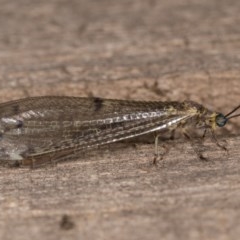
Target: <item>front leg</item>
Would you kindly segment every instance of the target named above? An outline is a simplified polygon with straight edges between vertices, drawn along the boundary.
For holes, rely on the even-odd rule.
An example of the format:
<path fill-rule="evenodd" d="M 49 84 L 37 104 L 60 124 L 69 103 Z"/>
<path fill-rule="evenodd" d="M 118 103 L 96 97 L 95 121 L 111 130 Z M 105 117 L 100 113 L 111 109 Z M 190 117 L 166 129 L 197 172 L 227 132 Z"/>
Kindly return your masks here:
<path fill-rule="evenodd" d="M 202 152 L 197 148 L 196 147 L 196 146 L 193 141 L 193 140 L 190 136 L 185 128 L 182 128 L 182 132 L 185 137 L 190 143 L 194 151 L 200 160 L 206 160 L 204 161 L 208 160 L 207 158 L 203 156 Z M 206 132 L 206 130 L 203 135 L 203 138 L 201 140 L 203 140 L 205 136 Z M 202 145 L 202 141 L 201 142 Z"/>
<path fill-rule="evenodd" d="M 222 145 L 219 143 L 217 138 L 213 129 L 211 129 L 211 135 L 213 140 L 219 148 L 227 152 L 228 154 L 228 150 L 227 147 Z"/>

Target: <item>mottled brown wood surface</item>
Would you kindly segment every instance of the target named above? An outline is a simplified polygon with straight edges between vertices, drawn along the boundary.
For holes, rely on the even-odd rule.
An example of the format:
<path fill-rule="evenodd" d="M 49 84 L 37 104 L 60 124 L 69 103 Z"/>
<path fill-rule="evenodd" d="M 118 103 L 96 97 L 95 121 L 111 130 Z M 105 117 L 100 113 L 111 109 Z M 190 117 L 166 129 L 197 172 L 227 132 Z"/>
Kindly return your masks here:
<path fill-rule="evenodd" d="M 28 96 L 51 95 L 94 96 L 111 98 L 157 100 L 178 100 L 191 99 L 199 102 L 210 108 L 226 113 L 240 103 L 240 2 L 236 0 L 197 0 L 193 1 L 179 0 L 112 1 L 108 0 L 95 1 L 91 0 L 44 0 L 40 1 L 24 0 L 6 1 L 0 0 L 0 102 Z M 196 156 L 190 143 L 183 138 L 163 143 L 171 146 L 169 152 L 157 166 L 151 165 L 154 145 L 143 143 L 122 143 L 87 153 L 75 161 L 36 169 L 0 168 L 0 239 L 7 239 L 179 239 L 239 239 L 240 233 L 240 140 L 239 119 L 235 119 L 222 131 L 218 131 L 219 141 L 228 147 L 228 153 L 221 150 L 208 138 L 201 148 L 210 161 L 200 161 Z"/>

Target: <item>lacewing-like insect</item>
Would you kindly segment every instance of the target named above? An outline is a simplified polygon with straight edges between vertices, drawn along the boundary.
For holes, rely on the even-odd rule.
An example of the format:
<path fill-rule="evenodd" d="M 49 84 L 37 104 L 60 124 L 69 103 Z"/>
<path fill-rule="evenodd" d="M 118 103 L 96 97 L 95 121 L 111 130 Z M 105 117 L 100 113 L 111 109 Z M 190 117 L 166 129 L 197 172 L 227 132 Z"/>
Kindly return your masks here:
<path fill-rule="evenodd" d="M 217 112 L 213 112 L 193 101 L 175 102 L 156 102 L 119 100 L 95 98 L 65 97 L 49 96 L 44 97 L 32 97 L 8 102 L 0 104 L 0 162 L 15 163 L 19 165 L 28 165 L 32 166 L 53 161 L 54 162 L 72 157 L 77 156 L 84 150 L 154 132 L 157 132 L 158 136 L 166 131 L 172 131 L 180 127 L 184 129 L 190 125 L 197 128 L 202 128 L 206 131 L 209 129 L 212 133 L 216 127 L 223 127 L 229 119 L 240 116 L 240 114 L 232 115 L 240 106 L 236 107 L 233 111 L 225 115 Z M 158 137 L 156 137 L 155 144 L 158 144 Z"/>

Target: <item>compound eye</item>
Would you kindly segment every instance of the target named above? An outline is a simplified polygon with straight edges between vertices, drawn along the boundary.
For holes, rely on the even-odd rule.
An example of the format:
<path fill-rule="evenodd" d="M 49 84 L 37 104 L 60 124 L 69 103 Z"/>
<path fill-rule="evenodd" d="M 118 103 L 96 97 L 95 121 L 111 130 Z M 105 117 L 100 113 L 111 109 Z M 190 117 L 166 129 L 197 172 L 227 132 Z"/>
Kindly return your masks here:
<path fill-rule="evenodd" d="M 228 119 L 222 114 L 221 113 L 216 116 L 216 120 L 215 120 L 218 127 L 222 127 L 226 124 Z"/>

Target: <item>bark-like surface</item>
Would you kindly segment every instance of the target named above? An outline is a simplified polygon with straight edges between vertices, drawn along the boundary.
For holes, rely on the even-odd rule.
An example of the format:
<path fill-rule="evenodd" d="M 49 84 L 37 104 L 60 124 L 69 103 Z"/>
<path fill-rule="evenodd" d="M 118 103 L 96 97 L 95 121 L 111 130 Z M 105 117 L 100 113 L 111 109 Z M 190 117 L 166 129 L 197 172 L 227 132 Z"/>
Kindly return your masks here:
<path fill-rule="evenodd" d="M 118 1 L 102 0 L 35 1 L 27 0 L 6 1 L 0 0 L 0 92 L 1 102 L 29 96 L 50 95 L 91 96 L 125 99 L 164 100 L 178 100 L 190 99 L 201 103 L 207 107 L 225 113 L 240 103 L 240 56 L 240 4 L 239 0 L 213 1 L 162 0 L 131 1 L 125 0 Z M 152 165 L 154 145 L 141 142 L 136 144 L 128 143 L 117 144 L 87 153 L 75 161 L 61 163 L 55 166 L 45 166 L 38 169 L 0 168 L 0 239 L 164 239 L 240 239 L 240 206 L 239 119 L 234 119 L 224 130 L 218 131 L 219 141 L 228 147 L 228 153 L 218 148 L 214 142 L 209 139 L 200 147 L 209 161 L 199 161 L 190 143 L 183 138 L 163 143 L 169 148 L 169 152 L 157 166 Z"/>

